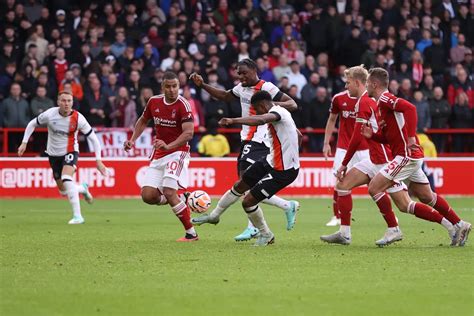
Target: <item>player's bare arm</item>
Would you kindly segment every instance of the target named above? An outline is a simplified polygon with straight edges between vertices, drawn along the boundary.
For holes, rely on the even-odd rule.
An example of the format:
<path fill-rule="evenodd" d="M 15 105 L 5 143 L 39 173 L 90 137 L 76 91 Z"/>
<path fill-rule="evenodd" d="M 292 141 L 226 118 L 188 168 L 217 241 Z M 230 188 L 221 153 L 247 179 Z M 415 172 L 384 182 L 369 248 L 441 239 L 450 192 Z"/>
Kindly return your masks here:
<path fill-rule="evenodd" d="M 160 150 L 165 150 L 163 151 L 171 150 L 177 148 L 178 148 L 184 145 L 193 138 L 194 134 L 194 123 L 191 121 L 186 122 L 182 123 L 182 133 L 172 142 L 168 144 L 166 144 L 163 140 L 157 139 L 154 142 L 154 147 Z"/>
<path fill-rule="evenodd" d="M 28 124 L 25 130 L 23 139 L 21 144 L 18 149 L 18 156 L 20 156 L 21 157 L 24 153 L 26 149 L 28 140 L 33 133 L 36 127 L 39 126 L 38 122 L 36 118 L 33 118 Z"/>
<path fill-rule="evenodd" d="M 253 126 L 263 125 L 267 123 L 273 122 L 278 120 L 279 118 L 276 114 L 272 113 L 265 113 L 265 114 L 246 117 L 232 118 L 224 118 L 219 121 L 219 125 L 223 126 L 227 126 L 235 124 L 239 124 Z"/>
<path fill-rule="evenodd" d="M 282 93 L 281 99 L 278 101 L 273 101 L 274 104 L 282 107 L 291 112 L 296 110 L 298 106 L 297 105 L 296 103 L 291 97 L 284 93 Z"/>
<path fill-rule="evenodd" d="M 213 97 L 226 102 L 230 102 L 236 99 L 236 97 L 232 92 L 231 90 L 224 90 L 213 87 L 204 82 L 202 76 L 196 73 L 192 73 L 189 78 L 193 81 L 196 86 L 200 87 L 210 94 Z"/>
<path fill-rule="evenodd" d="M 301 132 L 297 129 L 296 130 L 298 138 L 298 143 L 299 147 L 301 147 L 303 139 L 303 136 Z"/>
<path fill-rule="evenodd" d="M 134 144 L 136 140 L 143 132 L 147 126 L 148 122 L 148 119 L 147 119 L 142 115 L 137 121 L 135 125 L 133 133 L 130 139 L 124 142 L 124 151 L 128 151 L 133 148 Z"/>
<path fill-rule="evenodd" d="M 323 150 L 323 154 L 326 159 L 332 154 L 331 150 L 330 141 L 332 134 L 335 129 L 336 122 L 337 120 L 338 114 L 330 113 L 325 129 L 324 141 Z"/>

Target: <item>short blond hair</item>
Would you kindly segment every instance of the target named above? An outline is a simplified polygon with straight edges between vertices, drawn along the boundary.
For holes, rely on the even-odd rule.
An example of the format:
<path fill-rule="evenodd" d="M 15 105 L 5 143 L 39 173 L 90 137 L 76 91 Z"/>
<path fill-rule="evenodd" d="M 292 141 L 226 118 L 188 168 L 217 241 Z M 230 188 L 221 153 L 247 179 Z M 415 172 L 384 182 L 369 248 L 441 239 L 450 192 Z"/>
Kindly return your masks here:
<path fill-rule="evenodd" d="M 344 75 L 346 78 L 350 78 L 355 80 L 359 80 L 361 83 L 365 85 L 368 77 L 368 72 L 364 65 L 359 65 L 361 66 L 357 66 L 351 67 L 349 68 L 344 71 Z"/>

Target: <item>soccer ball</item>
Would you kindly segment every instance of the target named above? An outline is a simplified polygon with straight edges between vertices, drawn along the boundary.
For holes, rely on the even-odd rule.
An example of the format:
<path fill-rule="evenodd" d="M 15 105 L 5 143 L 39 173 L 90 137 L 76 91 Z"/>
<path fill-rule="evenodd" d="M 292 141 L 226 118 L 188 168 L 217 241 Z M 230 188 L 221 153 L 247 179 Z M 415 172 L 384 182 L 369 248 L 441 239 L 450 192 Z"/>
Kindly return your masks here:
<path fill-rule="evenodd" d="M 203 213 L 207 211 L 211 204 L 211 199 L 208 194 L 204 191 L 200 190 L 197 190 L 193 192 L 188 196 L 187 203 L 191 211 L 197 213 Z"/>

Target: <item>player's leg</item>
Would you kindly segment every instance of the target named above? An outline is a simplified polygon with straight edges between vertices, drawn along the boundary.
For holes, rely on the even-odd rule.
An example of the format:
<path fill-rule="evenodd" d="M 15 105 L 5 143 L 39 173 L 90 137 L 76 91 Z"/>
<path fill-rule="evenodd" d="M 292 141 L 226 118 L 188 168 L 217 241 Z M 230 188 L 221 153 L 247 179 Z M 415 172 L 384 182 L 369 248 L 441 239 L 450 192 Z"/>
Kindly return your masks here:
<path fill-rule="evenodd" d="M 404 190 L 397 192 L 389 194 L 399 210 L 402 212 L 414 215 L 418 218 L 423 219 L 427 221 L 435 222 L 441 224 L 447 230 L 450 237 L 453 240 L 456 230 L 454 226 L 445 218 L 439 213 L 431 207 L 427 205 L 420 202 L 416 202 L 410 199 L 407 191 Z"/>
<path fill-rule="evenodd" d="M 244 143 L 241 149 L 241 153 L 238 160 L 238 167 L 239 177 L 241 178 L 244 172 L 254 163 L 263 159 L 267 156 L 269 152 L 269 148 L 263 144 L 254 142 Z M 293 226 L 288 223 L 288 221 L 292 221 L 291 214 L 295 214 L 298 209 L 300 205 L 298 201 L 292 200 L 288 200 L 281 198 L 277 196 L 273 196 L 263 200 L 262 203 L 263 203 L 277 207 L 283 210 L 287 218 L 287 228 Z M 248 226 L 244 233 L 255 230 L 251 222 L 249 220 Z"/>
<path fill-rule="evenodd" d="M 333 197 L 333 215 L 330 220 L 326 223 L 326 226 L 336 226 L 341 224 L 340 213 L 338 205 L 338 193 L 336 188 L 334 186 Z M 337 147 L 336 151 L 333 164 L 332 171 L 334 176 L 336 175 L 337 171 L 340 167 L 344 158 L 346 151 L 346 150 Z M 336 181 L 336 186 L 337 184 L 337 179 Z"/>
<path fill-rule="evenodd" d="M 160 169 L 160 164 L 157 160 L 153 160 L 145 172 L 144 178 L 141 184 L 141 195 L 142 201 L 147 204 L 154 205 L 164 205 L 168 203 L 164 195 L 159 191 L 158 186 L 162 180 L 163 174 L 163 170 Z"/>
<path fill-rule="evenodd" d="M 453 242 L 456 245 L 464 246 L 468 238 L 472 226 L 471 224 L 460 219 L 456 213 L 442 196 L 437 194 L 432 191 L 428 181 L 424 173 L 421 170 L 413 176 L 418 176 L 418 178 L 412 177 L 409 187 L 411 191 L 421 202 L 430 206 L 436 210 L 454 225 L 456 230 Z"/>
<path fill-rule="evenodd" d="M 162 179 L 159 180 L 158 188 L 162 192 L 173 212 L 181 222 L 185 230 L 185 236 L 176 241 L 195 241 L 199 239 L 191 221 L 191 211 L 185 202 L 178 196 L 177 191 L 180 188 L 187 188 L 188 182 L 189 153 L 176 152 L 161 159 L 158 170 L 162 171 Z"/>
<path fill-rule="evenodd" d="M 72 224 L 80 224 L 84 223 L 84 219 L 81 213 L 81 209 L 80 204 L 79 195 L 76 184 L 74 181 L 73 176 L 75 171 L 75 167 L 70 165 L 64 165 L 62 171 L 61 178 L 63 185 L 63 187 L 70 204 L 71 204 L 73 212 L 73 218 L 67 223 Z"/>
<path fill-rule="evenodd" d="M 392 186 L 385 192 L 376 196 L 372 197 L 379 209 L 379 210 L 387 224 L 387 229 L 382 238 L 381 238 L 375 242 L 377 246 L 385 246 L 401 240 L 403 239 L 403 235 L 401 230 L 398 225 L 398 220 L 395 215 L 393 211 L 390 199 L 388 194 L 395 193 L 404 190 L 406 191 L 407 189 L 403 182 Z"/>
<path fill-rule="evenodd" d="M 243 199 L 242 205 L 249 219 L 252 223 L 259 231 L 259 235 L 255 246 L 265 246 L 274 243 L 274 235 L 269 228 L 265 220 L 262 210 L 258 204 L 260 200 L 253 196 L 252 192 L 249 192 Z"/>
<path fill-rule="evenodd" d="M 260 162 L 257 162 L 247 168 L 243 174 L 240 180 L 235 183 L 230 190 L 224 193 L 224 194 L 219 200 L 216 206 L 209 214 L 205 214 L 198 217 L 192 219 L 192 222 L 197 225 L 208 223 L 216 224 L 220 221 L 220 216 L 233 204 L 252 186 L 260 180 L 267 172 L 264 165 Z M 256 235 L 255 230 L 257 229 L 253 229 L 253 234 Z M 246 239 L 254 237 L 252 236 Z"/>
<path fill-rule="evenodd" d="M 353 168 L 348 171 L 343 180 L 338 182 L 336 185 L 336 189 L 338 193 L 338 203 L 341 219 L 341 224 L 339 229 L 336 233 L 328 235 L 324 235 L 320 237 L 321 240 L 330 243 L 335 243 L 347 245 L 351 243 L 351 226 L 350 228 L 351 220 L 352 202 L 351 191 L 352 189 L 361 185 L 369 183 L 369 176 L 357 168 Z"/>
<path fill-rule="evenodd" d="M 273 243 L 274 239 L 274 235 L 269 229 L 263 217 L 263 212 L 258 205 L 259 202 L 271 197 L 284 188 L 292 183 L 296 178 L 298 176 L 299 170 L 293 169 L 278 171 L 270 169 L 268 174 L 255 183 L 245 197 L 242 203 L 243 206 L 254 226 L 259 229 L 259 235 L 255 246 L 261 246 Z M 247 171 L 243 177 L 244 182 L 248 183 L 246 179 L 247 177 Z"/>

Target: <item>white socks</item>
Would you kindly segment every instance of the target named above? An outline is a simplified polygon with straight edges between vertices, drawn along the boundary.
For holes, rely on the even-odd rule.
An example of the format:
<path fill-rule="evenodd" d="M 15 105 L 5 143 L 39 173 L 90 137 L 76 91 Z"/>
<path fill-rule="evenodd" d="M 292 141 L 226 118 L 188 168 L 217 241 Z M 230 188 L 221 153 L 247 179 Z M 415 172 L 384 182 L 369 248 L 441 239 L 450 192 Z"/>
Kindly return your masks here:
<path fill-rule="evenodd" d="M 342 225 L 341 225 L 339 230 L 344 237 L 349 238 L 351 237 L 351 228 L 350 226 Z"/>
<path fill-rule="evenodd" d="M 86 193 L 86 189 L 84 185 L 80 184 L 76 184 L 76 187 L 79 194 L 83 194 Z"/>
<path fill-rule="evenodd" d="M 262 209 L 257 205 L 258 206 L 254 206 L 247 208 L 245 208 L 245 212 L 247 213 L 249 219 L 253 224 L 256 228 L 258 228 L 261 233 L 266 235 L 270 233 L 270 230 L 264 218 Z"/>
<path fill-rule="evenodd" d="M 212 218 L 218 218 L 225 212 L 227 208 L 236 202 L 236 201 L 243 195 L 238 193 L 232 188 L 226 192 L 220 199 L 215 209 L 211 212 L 209 216 Z"/>
<path fill-rule="evenodd" d="M 290 205 L 289 201 L 281 198 L 275 195 L 271 197 L 262 201 L 263 203 L 278 207 L 284 210 L 289 208 L 290 206 Z"/>
<path fill-rule="evenodd" d="M 78 191 L 77 186 L 72 180 L 72 177 L 68 176 L 62 176 L 63 184 L 66 190 L 66 194 L 72 207 L 73 211 L 73 215 L 76 217 L 82 217 L 81 213 L 79 195 Z"/>

